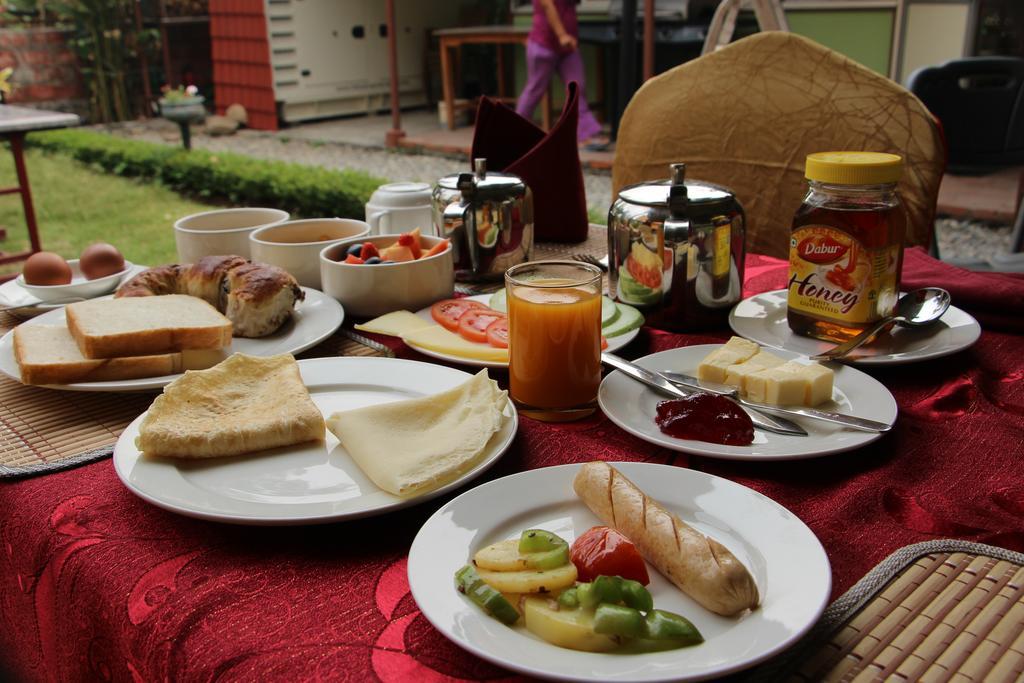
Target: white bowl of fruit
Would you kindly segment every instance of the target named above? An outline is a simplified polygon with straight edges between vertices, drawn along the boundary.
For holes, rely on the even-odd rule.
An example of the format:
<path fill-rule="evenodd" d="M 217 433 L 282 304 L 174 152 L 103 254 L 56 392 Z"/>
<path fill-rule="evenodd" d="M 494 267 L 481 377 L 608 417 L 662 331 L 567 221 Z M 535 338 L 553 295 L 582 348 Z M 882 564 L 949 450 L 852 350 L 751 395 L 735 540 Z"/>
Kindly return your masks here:
<path fill-rule="evenodd" d="M 348 315 L 359 317 L 372 317 L 396 310 L 415 311 L 438 300 L 451 297 L 454 290 L 454 271 L 451 245 L 448 239 L 421 235 L 418 229 L 399 235 L 369 236 L 349 239 L 329 246 L 320 252 L 320 266 L 323 291 L 340 302 Z"/>

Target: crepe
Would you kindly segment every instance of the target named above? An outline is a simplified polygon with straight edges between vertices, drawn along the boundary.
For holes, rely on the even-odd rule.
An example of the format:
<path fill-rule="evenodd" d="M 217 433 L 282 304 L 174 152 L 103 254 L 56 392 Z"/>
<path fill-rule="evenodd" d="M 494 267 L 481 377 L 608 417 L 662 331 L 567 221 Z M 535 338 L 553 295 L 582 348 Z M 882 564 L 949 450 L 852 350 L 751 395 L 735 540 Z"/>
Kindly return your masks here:
<path fill-rule="evenodd" d="M 507 395 L 483 370 L 465 383 L 439 394 L 333 413 L 327 420 L 327 425 L 359 467 L 378 487 L 394 495 L 409 496 L 437 488 L 467 471 L 479 461 L 490 438 L 503 424 Z"/>
<path fill-rule="evenodd" d="M 237 353 L 209 370 L 190 371 L 167 386 L 150 408 L 140 427 L 136 445 L 145 455 L 188 458 L 203 458 L 235 455 L 322 439 L 326 436 L 323 416 L 313 402 L 302 380 L 294 357 L 289 354 L 266 357 L 255 357 Z"/>

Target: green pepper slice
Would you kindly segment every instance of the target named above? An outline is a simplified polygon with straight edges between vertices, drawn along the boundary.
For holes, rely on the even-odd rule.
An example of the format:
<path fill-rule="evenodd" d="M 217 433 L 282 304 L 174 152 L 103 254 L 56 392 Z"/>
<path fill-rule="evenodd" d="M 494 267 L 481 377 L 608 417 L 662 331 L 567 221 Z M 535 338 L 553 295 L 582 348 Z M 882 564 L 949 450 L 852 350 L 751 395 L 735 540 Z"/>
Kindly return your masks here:
<path fill-rule="evenodd" d="M 455 573 L 456 589 L 464 594 L 475 604 L 492 616 L 508 626 L 514 623 L 519 619 L 519 614 L 513 606 L 502 594 L 482 580 L 472 565 L 466 565 Z"/>
<path fill-rule="evenodd" d="M 566 589 L 558 596 L 558 603 L 560 608 L 572 610 L 578 608 L 580 604 L 576 587 Z"/>
<path fill-rule="evenodd" d="M 647 631 L 647 625 L 642 613 L 632 608 L 613 604 L 600 604 L 597 608 L 594 615 L 594 632 L 601 634 L 612 635 L 629 638 L 639 638 L 644 637 Z"/>
<path fill-rule="evenodd" d="M 680 643 L 679 647 L 701 643 L 704 639 L 698 630 L 689 620 L 682 616 L 668 611 L 653 609 L 646 616 L 646 638 L 661 641 L 676 641 Z"/>
<path fill-rule="evenodd" d="M 653 609 L 653 599 L 649 591 L 638 581 L 626 579 L 621 579 L 621 590 L 622 600 L 626 606 L 636 609 L 642 612 L 647 612 Z"/>

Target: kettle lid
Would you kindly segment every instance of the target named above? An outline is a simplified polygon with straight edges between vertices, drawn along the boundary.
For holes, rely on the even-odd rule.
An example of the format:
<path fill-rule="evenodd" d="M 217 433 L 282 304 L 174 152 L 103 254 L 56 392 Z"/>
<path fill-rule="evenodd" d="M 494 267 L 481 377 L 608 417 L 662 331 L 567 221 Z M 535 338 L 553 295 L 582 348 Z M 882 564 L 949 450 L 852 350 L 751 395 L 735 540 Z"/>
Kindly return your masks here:
<path fill-rule="evenodd" d="M 664 180 L 641 183 L 628 186 L 619 192 L 619 199 L 628 203 L 663 208 L 668 207 L 672 187 L 682 185 L 686 188 L 682 194 L 688 204 L 711 205 L 736 201 L 734 195 L 726 188 L 707 182 L 684 179 L 685 166 L 681 164 L 671 164 L 672 178 Z"/>
<path fill-rule="evenodd" d="M 500 192 L 506 192 L 511 195 L 521 194 L 527 188 L 522 178 L 513 174 L 497 172 L 490 172 L 486 170 L 486 159 L 478 158 L 473 161 L 475 170 L 473 182 L 477 191 L 485 190 L 489 193 Z M 441 178 L 438 183 L 442 188 L 455 190 L 459 189 L 459 177 L 468 174 L 456 173 Z"/>

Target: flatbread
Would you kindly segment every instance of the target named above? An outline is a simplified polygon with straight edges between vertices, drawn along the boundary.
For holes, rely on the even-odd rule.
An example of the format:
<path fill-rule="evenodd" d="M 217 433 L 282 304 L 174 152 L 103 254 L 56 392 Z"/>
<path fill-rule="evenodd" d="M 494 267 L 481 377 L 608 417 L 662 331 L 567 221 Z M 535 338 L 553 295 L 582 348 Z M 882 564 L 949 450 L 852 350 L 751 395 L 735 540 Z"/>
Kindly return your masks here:
<path fill-rule="evenodd" d="M 186 372 L 183 376 L 165 387 L 163 394 L 154 401 L 142 423 L 135 445 L 147 456 L 198 458 L 230 456 L 311 441 L 325 439 L 324 418 L 310 397 L 293 356 L 284 354 L 268 357 L 256 357 L 236 353 L 209 370 Z"/>
<path fill-rule="evenodd" d="M 479 460 L 490 438 L 503 424 L 507 395 L 483 370 L 465 383 L 439 394 L 334 413 L 327 420 L 327 425 L 359 467 L 378 487 L 394 495 L 409 496 L 437 488 L 472 468 Z"/>

